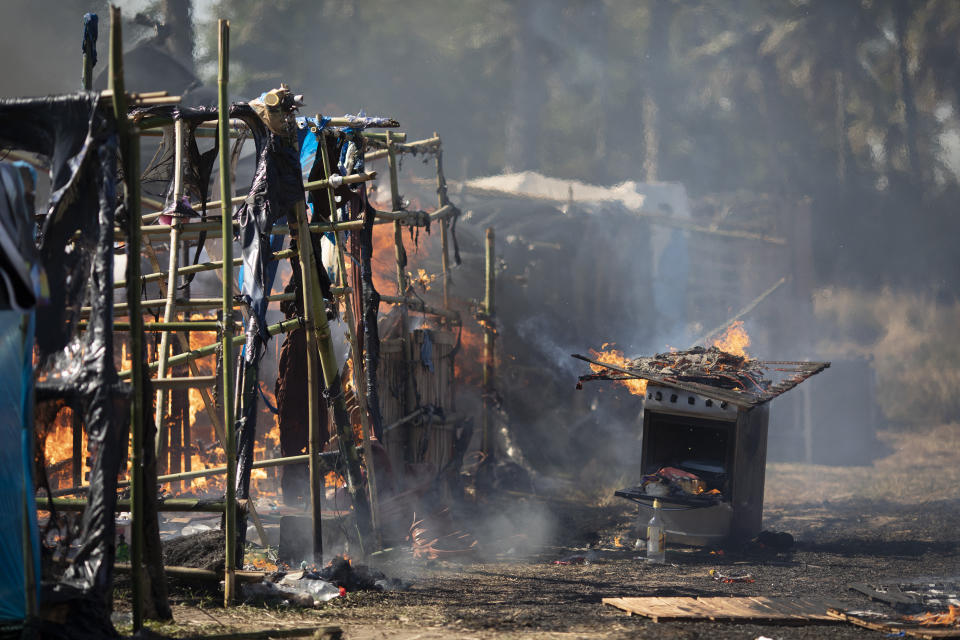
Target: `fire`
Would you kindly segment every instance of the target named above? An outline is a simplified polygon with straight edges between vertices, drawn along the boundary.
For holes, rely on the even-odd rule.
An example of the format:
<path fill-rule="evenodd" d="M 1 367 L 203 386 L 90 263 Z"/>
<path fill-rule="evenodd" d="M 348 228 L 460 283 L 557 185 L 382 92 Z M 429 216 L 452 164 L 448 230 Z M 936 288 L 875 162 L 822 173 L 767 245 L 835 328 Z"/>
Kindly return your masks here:
<path fill-rule="evenodd" d="M 188 395 L 189 405 L 189 419 L 191 426 L 196 423 L 197 415 L 205 410 L 205 405 L 201 397 L 200 390 L 191 388 Z M 218 335 L 214 332 L 191 332 L 188 337 L 191 350 L 214 344 Z M 215 355 L 195 360 L 200 375 L 213 375 Z M 190 320 L 213 320 L 214 318 L 207 317 L 202 314 L 196 313 L 191 315 Z"/>
<path fill-rule="evenodd" d="M 746 348 L 750 346 L 751 341 L 749 336 L 743 327 L 743 321 L 736 321 L 729 326 L 721 337 L 714 341 L 713 345 L 721 350 L 734 355 L 742 357 L 747 357 Z"/>
<path fill-rule="evenodd" d="M 424 292 L 429 291 L 433 282 L 441 275 L 435 273 L 431 274 L 422 268 L 418 268 L 416 274 L 409 272 L 407 273 L 408 279 L 413 285 L 419 285 Z"/>
<path fill-rule="evenodd" d="M 591 350 L 591 354 L 600 362 L 624 368 L 629 368 L 630 364 L 630 360 L 624 356 L 623 352 L 614 348 L 613 343 L 604 343 L 601 347 L 601 351 Z M 642 379 L 626 379 L 624 380 L 616 380 L 617 383 L 622 385 L 628 389 L 631 394 L 640 396 L 644 396 L 646 392 L 647 381 Z M 607 370 L 600 366 L 592 363 L 590 367 L 596 374 Z"/>
<path fill-rule="evenodd" d="M 52 424 L 46 425 L 44 440 L 44 457 L 50 476 L 49 480 L 58 487 L 70 485 L 69 462 L 72 458 L 73 446 L 73 410 L 69 407 L 63 407 L 57 414 Z M 85 428 L 81 433 L 81 463 L 82 467 L 81 484 L 86 484 L 82 480 L 89 468 L 86 455 L 88 443 L 87 434 Z"/>
<path fill-rule="evenodd" d="M 950 605 L 948 611 L 944 613 L 925 613 L 914 616 L 907 616 L 907 620 L 918 623 L 925 626 L 957 626 L 960 622 L 960 606 Z"/>
<path fill-rule="evenodd" d="M 341 475 L 335 472 L 331 471 L 324 476 L 324 483 L 326 487 L 331 488 L 341 488 L 346 486 L 344 479 Z"/>

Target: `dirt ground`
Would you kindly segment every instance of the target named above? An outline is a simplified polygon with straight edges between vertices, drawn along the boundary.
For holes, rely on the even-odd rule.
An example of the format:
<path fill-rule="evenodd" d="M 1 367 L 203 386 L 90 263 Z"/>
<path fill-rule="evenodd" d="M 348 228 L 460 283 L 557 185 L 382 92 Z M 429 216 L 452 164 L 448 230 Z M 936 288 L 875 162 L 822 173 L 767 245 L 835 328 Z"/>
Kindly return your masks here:
<path fill-rule="evenodd" d="M 601 598 L 623 596 L 792 595 L 835 599 L 860 608 L 884 608 L 845 587 L 849 582 L 895 578 L 960 576 L 960 426 L 952 424 L 920 434 L 887 432 L 880 435 L 892 453 L 867 467 L 841 468 L 793 464 L 768 465 L 764 528 L 791 533 L 798 541 L 791 552 L 777 553 L 754 546 L 713 555 L 707 550 L 669 549 L 667 565 L 653 566 L 639 560 L 630 545 L 635 508 L 617 499 L 574 502 L 514 499 L 511 506 L 495 505 L 514 520 L 522 513 L 548 514 L 535 542 L 527 540 L 527 556 L 516 535 L 483 547 L 479 556 L 458 561 L 414 561 L 407 550 L 398 549 L 376 564 L 388 575 L 413 581 L 406 591 L 349 593 L 317 609 L 264 608 L 246 605 L 224 610 L 217 594 L 175 589 L 175 624 L 151 625 L 152 630 L 170 636 L 333 624 L 341 626 L 347 638 L 366 639 L 499 638 L 807 638 L 854 638 L 883 635 L 847 624 L 796 627 L 699 622 L 655 623 L 601 604 Z M 751 572 L 754 583 L 721 584 L 710 577 L 710 569 Z M 554 564 L 572 556 L 587 557 L 589 564 Z"/>

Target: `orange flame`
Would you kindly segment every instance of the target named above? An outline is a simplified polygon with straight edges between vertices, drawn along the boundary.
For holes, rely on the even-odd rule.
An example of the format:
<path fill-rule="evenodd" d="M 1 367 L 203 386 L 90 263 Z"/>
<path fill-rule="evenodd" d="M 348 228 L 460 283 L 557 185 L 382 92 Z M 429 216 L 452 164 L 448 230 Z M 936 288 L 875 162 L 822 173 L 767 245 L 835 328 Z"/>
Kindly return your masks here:
<path fill-rule="evenodd" d="M 736 321 L 730 325 L 722 336 L 714 341 L 713 345 L 721 350 L 734 355 L 742 357 L 747 357 L 746 347 L 750 347 L 751 341 L 749 336 L 743 327 L 743 321 Z"/>
<path fill-rule="evenodd" d="M 950 605 L 948 611 L 943 613 L 926 613 L 913 616 L 908 616 L 907 620 L 918 623 L 925 626 L 943 626 L 958 625 L 960 622 L 960 606 Z"/>
<path fill-rule="evenodd" d="M 612 343 L 604 343 L 601 347 L 601 351 L 590 350 L 592 355 L 598 360 L 603 363 L 614 365 L 623 368 L 628 368 L 631 362 L 620 350 L 614 349 Z M 632 395 L 644 396 L 646 392 L 647 381 L 642 379 L 626 379 L 614 381 L 627 388 Z M 596 364 L 590 364 L 591 369 L 596 373 L 604 372 L 605 371 L 610 371 Z"/>

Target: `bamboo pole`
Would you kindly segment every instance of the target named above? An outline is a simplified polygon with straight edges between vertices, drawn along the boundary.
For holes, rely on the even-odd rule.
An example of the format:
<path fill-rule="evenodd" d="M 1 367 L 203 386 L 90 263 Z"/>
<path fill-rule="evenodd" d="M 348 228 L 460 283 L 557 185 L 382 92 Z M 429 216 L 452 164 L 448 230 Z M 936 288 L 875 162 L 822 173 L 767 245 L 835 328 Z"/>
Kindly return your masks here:
<path fill-rule="evenodd" d="M 224 513 L 227 508 L 227 500 L 205 500 L 189 498 L 171 498 L 164 500 L 158 500 L 158 512 L 188 512 L 211 513 Z M 83 511 L 87 505 L 87 499 L 61 498 L 51 498 L 54 508 L 63 511 Z M 131 512 L 131 499 L 117 499 L 115 512 Z M 233 501 L 237 508 L 247 509 L 247 501 L 238 501 Z M 46 502 L 37 505 L 37 511 L 45 511 L 47 506 Z"/>
<path fill-rule="evenodd" d="M 195 298 L 191 299 L 181 298 L 176 301 L 177 306 L 186 309 L 214 309 L 222 306 L 222 300 L 219 298 Z M 142 308 L 160 307 L 166 305 L 166 299 L 151 299 L 141 301 L 140 306 Z M 275 294 L 265 298 L 270 302 L 289 300 L 293 299 L 292 294 Z M 120 303 L 115 305 L 115 311 L 118 316 L 126 315 L 128 308 L 127 303 Z M 235 303 L 231 299 L 231 308 L 245 308 L 244 304 L 239 302 Z M 80 312 L 83 314 L 89 313 L 90 307 L 83 307 Z"/>
<path fill-rule="evenodd" d="M 495 310 L 495 275 L 494 252 L 494 231 L 493 227 L 487 227 L 485 238 L 485 293 L 483 309 L 485 318 L 484 331 L 484 354 L 482 374 L 483 393 L 482 414 L 482 452 L 489 457 L 492 453 L 492 395 L 494 391 L 494 345 L 495 333 L 492 326 Z"/>
<path fill-rule="evenodd" d="M 125 198 L 128 216 L 126 244 L 127 253 L 126 278 L 134 285 L 127 288 L 128 304 L 132 311 L 130 341 L 134 365 L 131 374 L 132 389 L 131 404 L 131 438 L 132 442 L 130 502 L 131 506 L 131 536 L 130 547 L 132 571 L 132 620 L 134 634 L 143 627 L 143 501 L 142 470 L 143 422 L 143 369 L 138 364 L 143 355 L 142 317 L 139 308 L 140 245 L 139 142 L 136 126 L 130 127 L 127 120 L 127 108 L 123 74 L 121 13 L 118 7 L 110 6 L 108 86 L 113 93 L 113 110 L 124 160 Z"/>
<path fill-rule="evenodd" d="M 237 514 L 233 506 L 236 502 L 236 451 L 233 398 L 233 368 L 232 363 L 233 341 L 228 332 L 224 331 L 221 337 L 222 359 L 222 395 L 225 438 L 224 447 L 227 466 L 225 496 L 226 509 L 225 520 L 225 571 L 224 606 L 229 607 L 235 599 L 235 563 L 237 536 Z M 231 200 L 229 138 L 229 105 L 227 88 L 229 80 L 229 21 L 220 19 L 218 23 L 218 110 L 220 191 L 222 203 Z M 232 318 L 233 229 L 231 212 L 225 210 L 221 220 L 223 278 L 222 283 L 222 322 L 228 327 Z M 176 282 L 170 281 L 167 289 L 173 289 Z"/>
<path fill-rule="evenodd" d="M 332 175 L 325 179 L 309 182 L 305 182 L 303 185 L 305 191 L 313 191 L 325 189 L 329 190 L 334 189 L 342 185 L 356 184 L 370 181 L 376 178 L 376 171 L 354 174 L 346 176 Z"/>
<path fill-rule="evenodd" d="M 193 580 L 217 583 L 222 579 L 222 575 L 218 572 L 206 569 L 192 567 L 174 566 L 164 566 L 164 572 L 170 576 L 181 579 Z M 250 583 L 259 582 L 263 580 L 267 573 L 263 571 L 238 571 L 234 572 L 238 583 Z M 115 568 L 118 572 L 125 573 L 131 571 L 131 565 L 124 563 L 115 563 Z"/>
<path fill-rule="evenodd" d="M 406 304 L 401 308 L 400 325 L 401 351 L 404 371 L 401 403 L 402 411 L 408 412 L 417 405 L 413 383 L 411 343 L 409 337 L 409 325 Z M 402 238 L 402 228 L 399 221 L 394 221 L 394 238 L 398 296 L 406 300 L 407 286 L 405 270 L 406 262 L 406 256 Z M 391 205 L 393 210 L 400 210 L 402 204 L 399 191 L 396 151 L 391 132 L 387 132 L 386 142 L 391 194 Z M 410 452 L 410 444 L 407 439 L 403 439 L 404 456 L 409 462 Z"/>
<path fill-rule="evenodd" d="M 332 625 L 297 628 L 287 628 L 242 632 L 229 632 L 221 634 L 199 636 L 196 640 L 270 640 L 282 638 L 293 638 L 309 636 L 314 640 L 342 640 L 343 635 L 341 627 Z"/>
<path fill-rule="evenodd" d="M 381 122 L 377 124 L 371 124 L 372 118 L 346 115 L 342 117 L 331 117 L 327 123 L 327 127 L 344 128 L 396 128 L 401 125 L 396 120 L 388 118 L 380 118 Z M 162 116 L 143 118 L 140 124 L 141 129 L 146 130 L 160 128 L 172 124 L 172 118 Z M 246 123 L 238 119 L 230 119 L 230 126 L 245 127 Z M 218 120 L 211 120 L 200 123 L 199 127 L 216 124 Z"/>
<path fill-rule="evenodd" d="M 359 413 L 360 417 L 365 465 L 367 472 L 367 487 L 370 501 L 371 523 L 378 549 L 382 547 L 382 541 L 379 523 L 378 500 L 369 418 L 364 401 L 365 395 L 364 377 L 361 373 L 361 356 L 355 328 L 356 323 L 350 294 L 343 296 L 348 339 L 350 344 L 353 363 L 351 368 L 354 387 L 360 409 Z M 342 236 L 338 230 L 335 237 L 340 285 L 344 290 L 348 288 Z M 327 147 L 323 134 L 318 134 L 322 166 L 326 181 L 330 182 L 332 177 Z M 327 191 L 331 219 L 336 219 L 336 205 L 332 189 Z"/>
<path fill-rule="evenodd" d="M 215 386 L 216 382 L 216 376 L 193 376 L 189 377 L 180 377 L 156 378 L 152 380 L 153 386 L 159 389 L 170 390 L 179 390 L 206 387 Z"/>
<path fill-rule="evenodd" d="M 447 205 L 433 212 L 413 210 L 387 211 L 379 211 L 375 213 L 376 220 L 375 224 L 387 224 L 391 222 L 400 222 L 409 226 L 425 226 L 429 223 L 452 217 L 456 213 L 457 209 L 451 205 Z M 206 232 L 208 237 L 214 238 L 219 237 L 222 225 L 217 219 L 205 222 L 183 223 L 181 227 L 181 235 L 196 234 Z M 363 226 L 362 220 L 354 220 L 345 222 L 309 224 L 310 233 L 319 234 L 336 231 L 360 230 Z M 167 234 L 170 230 L 170 225 L 155 224 L 142 227 L 142 233 L 146 235 Z M 285 235 L 290 234 L 290 227 L 286 225 L 275 225 L 271 231 L 271 235 Z M 239 223 L 235 221 L 234 226 L 239 228 Z M 118 234 L 117 239 L 122 241 L 122 236 Z"/>
<path fill-rule="evenodd" d="M 449 292 L 450 278 L 449 255 L 448 222 L 445 217 L 441 222 L 441 265 L 443 308 L 449 311 Z M 438 209 L 441 209 L 449 204 L 447 188 L 442 159 L 442 147 L 438 134 L 434 131 L 434 138 L 436 138 L 435 162 L 437 182 Z"/>
<path fill-rule="evenodd" d="M 167 290 L 163 319 L 164 324 L 173 322 L 176 306 L 176 286 L 178 278 L 180 239 L 180 225 L 179 214 L 173 214 L 177 217 L 172 225 L 169 240 Z M 173 198 L 174 203 L 179 202 L 183 191 L 183 158 L 184 144 L 182 119 L 177 119 L 174 124 L 175 148 Z M 157 438 L 155 444 L 156 455 L 159 462 L 167 435 L 165 419 L 166 403 L 169 395 L 161 385 L 156 391 L 155 422 L 157 428 Z M 169 330 L 162 330 L 158 366 L 158 378 L 166 377 L 167 363 L 170 347 L 169 342 L 170 334 Z M 168 470 L 169 462 L 162 470 Z"/>
<path fill-rule="evenodd" d="M 197 478 L 226 474 L 227 466 L 220 466 L 163 475 L 157 477 L 158 484 L 190 480 Z M 250 466 L 255 469 L 262 468 L 269 468 L 309 462 L 310 454 L 301 454 L 299 455 L 256 461 Z M 86 492 L 90 488 L 86 485 L 82 485 L 53 491 L 50 495 L 56 497 Z M 319 460 L 326 463 L 326 468 L 334 465 L 325 461 L 335 459 L 340 456 L 340 451 L 336 452 L 323 452 L 318 455 Z M 118 481 L 117 488 L 129 487 L 129 481 Z M 254 509 L 254 503 L 250 500 L 246 505 L 252 515 Z M 264 547 L 267 541 L 264 539 Z"/>
<path fill-rule="evenodd" d="M 307 353 L 307 396 L 310 506 L 312 518 L 312 538 L 313 558 L 315 563 L 322 564 L 322 532 L 321 505 L 322 481 L 321 472 L 317 457 L 324 443 L 320 443 L 319 424 L 320 417 L 319 408 L 318 385 L 321 372 L 318 360 L 319 356 L 318 338 L 315 323 L 318 315 L 326 319 L 322 303 L 314 299 L 319 293 L 319 288 L 315 283 L 315 272 L 312 239 L 308 234 L 299 234 L 297 238 L 298 258 L 301 276 L 301 290 Z M 295 206 L 295 215 L 300 229 L 308 228 L 304 201 L 298 200 Z"/>

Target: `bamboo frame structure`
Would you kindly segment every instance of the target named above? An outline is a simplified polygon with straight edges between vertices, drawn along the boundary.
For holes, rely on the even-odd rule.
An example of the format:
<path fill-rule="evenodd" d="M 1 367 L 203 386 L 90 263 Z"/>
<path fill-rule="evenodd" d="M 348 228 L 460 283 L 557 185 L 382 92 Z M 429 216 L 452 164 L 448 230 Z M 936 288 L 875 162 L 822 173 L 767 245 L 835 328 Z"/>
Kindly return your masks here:
<path fill-rule="evenodd" d="M 131 512 L 131 562 L 134 632 L 144 627 L 144 499 L 153 488 L 144 485 L 145 418 L 155 396 L 154 418 L 158 428 L 156 452 L 162 451 L 169 393 L 175 390 L 197 389 L 226 456 L 226 466 L 157 475 L 156 483 L 176 482 L 219 474 L 226 475 L 224 498 L 201 500 L 174 498 L 159 502 L 157 511 L 209 511 L 224 514 L 225 543 L 224 602 L 228 607 L 236 599 L 237 514 L 251 516 L 263 542 L 267 542 L 253 502 L 237 499 L 235 400 L 232 355 L 244 339 L 235 320 L 234 271 L 244 260 L 234 257 L 233 238 L 238 227 L 231 209 L 247 199 L 232 192 L 229 145 L 239 128 L 229 117 L 229 21 L 218 20 L 218 98 L 217 129 L 201 126 L 195 133 L 219 137 L 220 199 L 207 202 L 204 209 L 222 211 L 205 222 L 190 222 L 158 200 L 140 194 L 140 137 L 158 135 L 160 126 L 174 128 L 173 200 L 178 204 L 185 190 L 185 136 L 182 119 L 148 118 L 136 121 L 127 116 L 131 107 L 177 104 L 180 98 L 162 91 L 134 93 L 124 91 L 120 9 L 111 6 L 109 90 L 99 93 L 102 103 L 113 107 L 124 165 L 124 198 L 129 215 L 114 237 L 126 247 L 126 277 L 113 285 L 126 291 L 126 302 L 114 304 L 114 318 L 128 317 L 112 329 L 129 332 L 132 366 L 118 375 L 132 387 L 131 418 L 132 447 L 129 480 L 117 485 L 130 487 L 130 500 L 118 500 L 117 509 Z M 448 309 L 446 292 L 447 270 L 446 240 L 447 220 L 459 212 L 448 202 L 439 154 L 440 136 L 407 144 L 405 132 L 359 132 L 372 146 L 386 145 L 391 157 L 392 210 L 375 212 L 374 224 L 394 224 L 399 296 L 384 297 L 384 302 L 402 305 L 404 310 L 436 315 L 446 322 L 459 322 L 459 314 Z M 376 482 L 368 414 L 361 412 L 362 455 L 367 467 L 366 482 L 361 472 L 361 447 L 351 445 L 352 433 L 341 388 L 341 380 L 310 241 L 304 235 L 296 248 L 273 253 L 270 260 L 299 259 L 303 279 L 304 315 L 265 328 L 271 336 L 305 326 L 313 379 L 325 385 L 342 449 L 335 454 L 346 464 L 348 488 L 353 496 L 361 544 L 372 528 L 380 548 Z M 408 287 L 403 267 L 402 227 L 427 225 L 438 220 L 444 231 L 444 308 L 435 308 L 406 295 Z M 296 223 L 275 226 L 273 235 L 334 233 L 340 281 L 330 292 L 343 298 L 353 361 L 353 386 L 363 395 L 364 379 L 351 292 L 347 277 L 343 232 L 362 228 L 362 220 L 308 224 L 303 203 L 296 210 Z M 433 212 L 402 210 L 397 183 L 396 154 L 421 151 L 437 152 L 438 206 Z M 252 462 L 253 469 L 308 462 L 311 469 L 311 506 L 315 522 L 315 561 L 322 561 L 320 503 L 323 470 L 330 468 L 317 431 L 324 398 L 315 393 L 308 401 L 311 440 L 309 454 Z M 303 183 L 304 191 L 326 190 L 332 212 L 337 210 L 332 190 L 343 185 L 359 184 L 378 178 L 374 170 L 342 177 L 331 169 L 326 144 L 321 144 L 324 179 Z M 200 233 L 222 240 L 222 259 L 181 266 L 182 242 Z M 209 271 L 219 272 L 222 296 L 208 299 L 177 295 L 179 277 Z M 338 128 L 371 126 L 361 117 L 332 118 L 316 133 L 321 139 Z M 219 348 L 223 359 L 220 376 L 202 375 L 195 360 L 215 354 Z M 190 348 L 190 332 L 217 332 L 219 344 Z M 219 309 L 219 319 L 188 320 L 180 314 L 191 309 Z M 146 332 L 159 332 L 160 344 L 155 361 L 145 358 Z M 84 510 L 86 500 L 55 497 L 53 504 L 61 510 Z M 170 245 L 163 269 L 150 238 L 165 236 Z M 76 462 L 72 488 L 52 492 L 59 496 L 85 492 Z M 151 308 L 163 308 L 161 321 L 144 322 L 143 312 Z M 144 299 L 144 288 L 152 282 L 160 288 L 160 299 Z M 89 88 L 92 64 L 85 52 L 83 83 Z M 191 375 L 184 377 L 171 376 L 172 368 L 187 365 Z M 215 404 L 210 392 L 220 382 L 220 409 Z M 294 294 L 267 295 L 267 301 L 291 300 Z M 170 224 L 150 224 L 162 215 L 174 216 Z M 146 256 L 153 271 L 143 275 L 140 261 Z M 156 393 L 143 396 L 151 373 Z M 380 119 L 375 126 L 398 127 L 397 121 Z M 182 353 L 170 354 L 171 337 L 179 344 Z M 74 458 L 82 454 L 80 443 L 74 443 Z M 85 330 L 89 323 L 81 320 L 79 328 Z M 142 214 L 141 207 L 158 211 Z"/>

